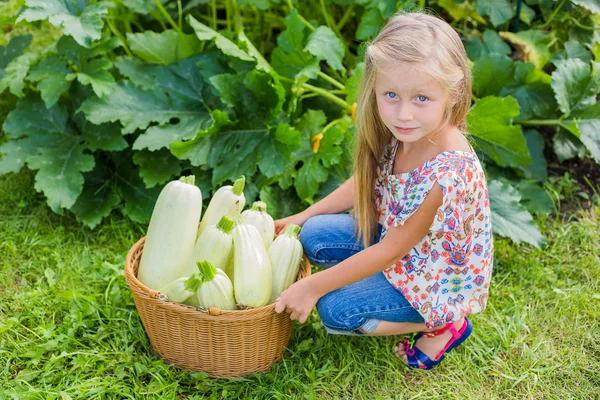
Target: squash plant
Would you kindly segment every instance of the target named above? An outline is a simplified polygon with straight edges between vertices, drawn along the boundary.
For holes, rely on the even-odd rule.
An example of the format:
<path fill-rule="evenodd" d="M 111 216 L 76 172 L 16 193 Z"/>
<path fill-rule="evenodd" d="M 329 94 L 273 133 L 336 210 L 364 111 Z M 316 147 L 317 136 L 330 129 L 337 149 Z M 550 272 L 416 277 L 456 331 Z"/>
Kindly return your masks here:
<path fill-rule="evenodd" d="M 352 110 L 363 66 L 360 62 L 362 41 L 370 39 L 399 8 L 409 10 L 425 6 L 425 1 L 345 0 L 129 1 L 50 0 L 43 2 L 28 0 L 2 22 L 34 25 L 58 32 L 56 41 L 45 47 L 30 47 L 32 36 L 15 36 L 0 49 L 0 92 L 19 99 L 2 125 L 3 141 L 0 147 L 0 174 L 18 171 L 25 166 L 37 171 L 35 188 L 46 196 L 49 205 L 57 214 L 69 210 L 80 221 L 92 228 L 116 208 L 135 221 L 147 221 L 162 185 L 175 177 L 193 173 L 205 199 L 220 186 L 246 175 L 245 197 L 248 204 L 261 199 L 275 218 L 297 212 L 335 189 L 350 174 L 353 130 Z M 552 204 L 541 186 L 548 176 L 543 152 L 544 137 L 536 128 L 553 127 L 553 148 L 559 159 L 589 155 L 600 162 L 599 107 L 595 96 L 600 90 L 600 10 L 593 0 L 525 0 L 520 6 L 518 32 L 514 29 L 516 1 L 467 1 L 440 0 L 427 2 L 459 31 L 473 65 L 474 103 L 469 116 L 470 132 L 487 170 L 496 233 L 539 246 L 545 242 L 530 213 L 549 213 Z"/>

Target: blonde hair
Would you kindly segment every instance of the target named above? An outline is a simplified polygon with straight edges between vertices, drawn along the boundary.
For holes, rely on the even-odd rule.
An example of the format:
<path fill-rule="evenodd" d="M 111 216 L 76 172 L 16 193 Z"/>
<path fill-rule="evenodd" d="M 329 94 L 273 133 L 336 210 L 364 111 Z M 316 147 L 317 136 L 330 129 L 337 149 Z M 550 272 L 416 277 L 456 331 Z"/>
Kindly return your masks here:
<path fill-rule="evenodd" d="M 471 105 L 471 75 L 466 52 L 458 34 L 448 23 L 437 17 L 422 13 L 402 13 L 393 17 L 384 27 L 375 39 L 366 47 L 365 58 L 365 69 L 357 101 L 355 148 L 353 172 L 355 177 L 356 191 L 356 203 L 352 214 L 356 222 L 356 237 L 362 238 L 365 248 L 373 241 L 378 223 L 375 202 L 374 188 L 379 162 L 385 148 L 392 138 L 392 134 L 380 119 L 375 94 L 375 84 L 378 67 L 383 63 L 389 62 L 413 65 L 417 70 L 428 73 L 441 84 L 449 98 L 442 122 L 436 132 L 440 132 L 450 125 L 466 131 L 466 117 Z"/>

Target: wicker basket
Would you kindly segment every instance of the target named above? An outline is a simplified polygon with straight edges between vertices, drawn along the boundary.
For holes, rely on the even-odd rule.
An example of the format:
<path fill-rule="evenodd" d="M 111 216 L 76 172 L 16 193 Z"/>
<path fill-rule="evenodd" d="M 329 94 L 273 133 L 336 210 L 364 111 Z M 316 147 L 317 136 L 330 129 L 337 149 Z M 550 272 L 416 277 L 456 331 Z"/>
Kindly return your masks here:
<path fill-rule="evenodd" d="M 247 310 L 222 310 L 218 308 L 198 308 L 163 300 L 159 292 L 149 289 L 136 278 L 145 238 L 134 244 L 127 255 L 125 267 L 125 278 L 132 291 L 135 304 L 151 344 L 155 351 L 170 364 L 190 370 L 206 372 L 210 377 L 223 377 L 228 378 L 241 377 L 254 372 L 265 372 L 269 370 L 272 363 L 280 361 L 291 335 L 293 322 L 287 313 L 276 314 L 274 304 Z M 305 256 L 299 274 L 299 280 L 311 274 L 311 268 L 308 260 Z"/>

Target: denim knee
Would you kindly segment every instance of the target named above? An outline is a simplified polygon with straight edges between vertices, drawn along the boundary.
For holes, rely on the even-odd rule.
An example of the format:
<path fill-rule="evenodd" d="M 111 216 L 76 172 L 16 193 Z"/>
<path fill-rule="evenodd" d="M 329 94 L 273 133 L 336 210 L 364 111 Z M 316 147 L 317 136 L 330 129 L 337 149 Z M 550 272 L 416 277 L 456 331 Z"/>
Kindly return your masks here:
<path fill-rule="evenodd" d="M 340 306 L 339 299 L 336 298 L 334 292 L 330 292 L 318 300 L 316 307 L 322 323 L 327 327 L 339 330 L 349 330 L 345 320 L 344 309 Z"/>
<path fill-rule="evenodd" d="M 300 233 L 300 241 L 306 255 L 311 262 L 325 268 L 335 265 L 363 249 L 362 244 L 357 242 L 354 236 L 354 225 L 349 214 L 327 214 L 311 217 L 305 222 Z"/>

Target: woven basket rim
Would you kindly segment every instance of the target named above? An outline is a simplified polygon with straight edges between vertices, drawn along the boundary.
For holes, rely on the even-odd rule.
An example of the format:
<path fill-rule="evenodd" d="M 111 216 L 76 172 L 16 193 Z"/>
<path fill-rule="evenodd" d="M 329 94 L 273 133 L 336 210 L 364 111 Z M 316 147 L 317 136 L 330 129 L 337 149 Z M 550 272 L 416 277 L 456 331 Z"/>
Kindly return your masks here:
<path fill-rule="evenodd" d="M 163 304 L 176 307 L 187 312 L 197 312 L 199 316 L 213 316 L 217 317 L 221 316 L 225 317 L 229 316 L 238 318 L 255 317 L 262 314 L 275 312 L 275 303 L 268 304 L 264 306 L 260 307 L 242 310 L 225 310 L 214 307 L 203 309 L 159 298 L 161 292 L 150 289 L 138 280 L 133 268 L 132 260 L 135 253 L 145 242 L 146 236 L 144 236 L 135 243 L 130 249 L 126 257 L 124 274 L 127 283 L 131 290 L 137 295 L 147 297 L 155 300 L 159 300 Z M 303 269 L 301 265 L 298 281 L 299 280 L 311 275 L 311 266 L 307 257 L 303 253 Z"/>

